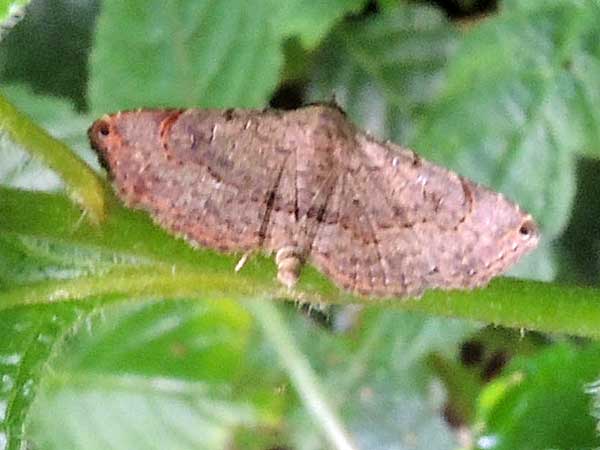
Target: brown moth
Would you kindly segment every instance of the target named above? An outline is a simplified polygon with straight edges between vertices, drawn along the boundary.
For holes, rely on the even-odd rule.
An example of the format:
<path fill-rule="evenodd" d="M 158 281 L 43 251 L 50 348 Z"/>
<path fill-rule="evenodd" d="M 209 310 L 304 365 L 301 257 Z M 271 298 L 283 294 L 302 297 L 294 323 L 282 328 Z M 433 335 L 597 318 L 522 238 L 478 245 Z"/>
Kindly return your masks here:
<path fill-rule="evenodd" d="M 258 250 L 275 254 L 279 280 L 290 288 L 296 283 L 303 263 L 310 262 L 345 290 L 369 296 L 419 297 L 426 288 L 454 289 L 479 287 L 507 269 L 537 245 L 540 234 L 532 217 L 501 195 L 419 157 L 416 153 L 389 142 L 382 142 L 357 128 L 336 105 L 318 104 L 290 111 L 229 109 L 225 110 L 181 109 L 141 110 L 107 115 L 93 123 L 88 135 L 121 198 L 128 206 L 146 210 L 163 227 L 195 244 L 227 252 L 248 252 Z"/>

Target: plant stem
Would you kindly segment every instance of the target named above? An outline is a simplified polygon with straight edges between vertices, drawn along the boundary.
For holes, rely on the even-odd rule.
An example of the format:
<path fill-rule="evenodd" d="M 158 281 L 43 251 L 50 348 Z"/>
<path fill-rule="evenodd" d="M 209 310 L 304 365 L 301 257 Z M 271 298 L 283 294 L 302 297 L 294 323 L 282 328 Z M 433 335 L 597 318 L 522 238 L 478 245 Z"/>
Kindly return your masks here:
<path fill-rule="evenodd" d="M 17 109 L 0 93 L 0 130 L 8 134 L 11 140 L 33 156 L 39 159 L 48 167 L 57 173 L 65 183 L 70 198 L 81 206 L 93 222 L 98 223 L 105 217 L 105 187 L 101 179 L 65 144 L 50 135 Z"/>
<path fill-rule="evenodd" d="M 338 450 L 352 450 L 356 449 L 349 436 L 324 394 L 316 376 L 305 357 L 296 347 L 288 329 L 277 307 L 271 300 L 250 300 L 245 303 L 263 329 L 265 335 L 276 351 L 292 383 L 299 394 L 306 407 L 314 418 L 317 425 L 320 426 L 333 447 Z"/>
<path fill-rule="evenodd" d="M 130 265 L 114 265 L 108 273 L 105 268 L 73 279 L 48 280 L 22 286 L 5 286 L 0 292 L 0 309 L 33 303 L 45 304 L 61 300 L 83 300 L 96 295 L 113 293 L 127 298 L 146 298 L 151 295 L 167 298 L 197 298 L 209 295 L 242 299 L 250 297 L 273 298 L 290 298 L 275 281 L 275 266 L 271 258 L 255 255 L 238 274 L 233 271 L 239 256 L 223 255 L 207 250 L 195 250 L 159 229 L 142 213 L 125 209 L 110 201 L 110 213 L 100 229 L 85 223 L 76 224 L 81 213 L 65 196 L 32 192 L 0 187 L 0 234 L 40 239 L 48 243 L 71 245 L 132 259 L 141 258 L 136 270 Z M 336 289 L 314 269 L 306 266 L 296 293 L 303 301 L 317 303 L 354 303 L 372 307 L 398 308 L 550 333 L 559 333 L 600 339 L 600 289 L 570 286 L 526 280 L 498 278 L 485 288 L 472 291 L 429 291 L 419 300 L 388 299 L 384 301 L 347 295 Z"/>

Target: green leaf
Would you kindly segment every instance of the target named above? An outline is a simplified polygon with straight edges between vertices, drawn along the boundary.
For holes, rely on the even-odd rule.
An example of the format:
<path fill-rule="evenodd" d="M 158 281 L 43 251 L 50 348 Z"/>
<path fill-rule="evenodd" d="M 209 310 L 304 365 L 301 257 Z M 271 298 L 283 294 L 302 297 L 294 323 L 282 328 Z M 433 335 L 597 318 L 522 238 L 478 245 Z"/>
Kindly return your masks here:
<path fill-rule="evenodd" d="M 106 310 L 94 320 L 92 334 L 86 333 L 74 344 L 76 348 L 68 350 L 70 355 L 62 370 L 75 372 L 112 373 L 136 374 L 142 376 L 167 377 L 200 381 L 215 384 L 231 380 L 232 374 L 239 373 L 244 366 L 242 355 L 247 349 L 251 320 L 244 308 L 232 301 L 224 299 L 216 301 L 205 299 L 197 302 L 145 302 L 120 306 Z M 219 365 L 210 364 L 218 359 Z"/>
<path fill-rule="evenodd" d="M 63 358 L 55 363 L 43 381 L 42 389 L 30 417 L 30 433 L 35 443 L 46 449 L 129 449 L 142 448 L 173 449 L 187 447 L 213 449 L 225 447 L 239 427 L 268 426 L 261 408 L 271 407 L 271 402 L 266 401 L 249 403 L 245 397 L 246 392 L 240 396 L 234 387 L 236 379 L 243 379 L 249 351 L 251 324 L 248 314 L 236 302 L 207 300 L 200 302 L 154 302 L 106 308 L 86 321 L 88 328 L 75 335 L 62 350 Z"/>
<path fill-rule="evenodd" d="M 276 358 L 258 335 L 253 334 L 248 315 L 236 302 L 210 300 L 199 302 L 149 302 L 98 308 L 93 315 L 86 315 L 54 349 L 52 359 L 43 354 L 35 355 L 44 362 L 43 378 L 36 382 L 36 399 L 26 421 L 25 436 L 43 449 L 76 448 L 83 450 L 101 448 L 180 448 L 185 445 L 209 449 L 221 448 L 245 428 L 259 435 L 270 429 L 280 438 L 274 442 L 298 442 L 298 448 L 326 448 L 309 446 L 314 435 L 311 414 L 290 395 Z M 424 360 L 432 350 L 452 354 L 457 342 L 472 328 L 460 322 L 399 312 L 393 313 L 382 308 L 371 310 L 364 318 L 363 326 L 354 333 L 336 334 L 315 327 L 291 308 L 286 316 L 299 343 L 326 386 L 325 395 L 341 408 L 356 441 L 366 448 L 386 448 L 399 442 L 411 442 L 414 448 L 453 448 L 453 438 L 436 411 L 443 399 L 442 390 L 436 387 Z M 249 446 L 254 441 L 247 432 L 244 448 L 261 448 Z M 22 320 L 9 315 L 7 319 L 21 325 Z"/>
<path fill-rule="evenodd" d="M 456 448 L 454 437 L 442 419 L 440 413 L 444 399 L 444 389 L 438 384 L 428 363 L 428 357 L 433 352 L 455 356 L 456 346 L 474 327 L 463 321 L 428 317 L 424 315 L 391 310 L 385 307 L 372 307 L 358 315 L 359 326 L 344 333 L 330 333 L 300 317 L 292 310 L 288 311 L 287 319 L 298 347 L 304 351 L 312 367 L 319 375 L 327 399 L 339 413 L 356 442 L 358 448 L 383 449 L 405 444 L 410 448 Z M 294 448 L 309 450 L 330 448 L 318 436 L 306 436 L 310 418 L 297 411 L 292 416 Z"/>
<path fill-rule="evenodd" d="M 27 5 L 25 18 L 3 39 L 0 48 L 0 80 L 1 84 L 26 83 L 39 95 L 49 95 L 67 98 L 81 111 L 87 109 L 85 94 L 88 76 L 87 60 L 91 43 L 92 31 L 101 2 L 97 0 L 36 0 Z"/>
<path fill-rule="evenodd" d="M 582 350 L 570 345 L 556 345 L 542 352 L 537 356 L 529 359 L 519 358 L 515 359 L 503 376 L 486 387 L 480 396 L 479 419 L 482 429 L 478 439 L 479 448 L 494 448 L 499 450 L 521 448 L 554 448 L 558 449 L 595 448 L 600 444 L 596 431 L 593 417 L 589 414 L 591 401 L 585 393 L 586 384 L 594 380 L 600 371 L 600 349 L 596 344 Z"/>
<path fill-rule="evenodd" d="M 277 429 L 286 423 L 278 442 L 298 441 L 298 448 L 309 448 L 315 434 L 310 412 L 287 394 L 286 382 L 278 367 L 277 358 L 255 334 L 251 340 L 249 316 L 234 302 L 205 300 L 201 302 L 149 302 L 98 309 L 64 344 L 45 374 L 39 395 L 29 416 L 27 434 L 40 448 L 77 448 L 82 450 L 100 448 L 179 448 L 185 444 L 202 448 L 220 448 L 243 428 L 259 430 Z M 364 318 L 363 326 L 351 334 L 336 334 L 315 327 L 291 308 L 286 316 L 294 335 L 326 387 L 325 396 L 339 407 L 349 424 L 354 438 L 364 448 L 386 448 L 399 442 L 411 442 L 414 448 L 453 448 L 453 437 L 437 412 L 443 400 L 443 391 L 435 385 L 424 359 L 433 350 L 452 355 L 458 341 L 472 328 L 461 322 L 400 312 L 392 313 L 382 308 L 371 310 Z"/>
<path fill-rule="evenodd" d="M 578 120 L 577 126 L 581 132 L 582 145 L 579 149 L 585 156 L 600 158 L 600 47 L 598 43 L 600 39 L 600 32 L 597 27 L 598 20 L 600 20 L 600 6 L 596 3 L 589 3 L 587 8 L 584 12 L 584 17 L 587 21 L 582 21 L 577 48 L 566 62 L 566 68 L 572 75 L 576 89 L 576 95 L 574 103 L 574 118 Z"/>
<path fill-rule="evenodd" d="M 32 440 L 41 448 L 49 450 L 70 448 L 84 450 L 153 449 L 162 450 L 186 448 L 213 450 L 226 448 L 237 428 L 254 424 L 257 418 L 249 405 L 238 405 L 216 400 L 199 385 L 189 382 L 164 379 L 139 379 L 134 376 L 117 378 L 88 376 L 76 383 L 68 379 L 63 386 L 41 396 L 32 425 Z M 157 390 L 155 385 L 165 385 Z"/>
<path fill-rule="evenodd" d="M 75 112 L 72 103 L 59 98 L 36 95 L 24 86 L 18 85 L 3 86 L 2 91 L 8 100 L 29 116 L 33 121 L 41 126 L 55 138 L 65 142 L 80 157 L 90 166 L 99 171 L 97 158 L 90 149 L 86 132 L 91 120 L 86 116 Z M 43 190 L 50 191 L 60 189 L 63 185 L 58 175 L 46 166 L 43 161 L 34 157 L 8 139 L 2 139 L 0 143 L 0 183 L 25 189 Z"/>
<path fill-rule="evenodd" d="M 344 107 L 352 119 L 381 138 L 391 138 L 398 142 L 405 142 L 410 138 L 416 117 L 420 115 L 423 107 L 431 102 L 444 84 L 443 68 L 455 45 L 456 34 L 439 11 L 426 7 L 405 5 L 399 8 L 387 9 L 381 14 L 363 22 L 346 22 L 337 27 L 324 42 L 316 59 L 309 89 L 309 96 L 316 101 L 333 97 Z"/>
<path fill-rule="evenodd" d="M 428 357 L 433 353 L 455 356 L 457 345 L 476 328 L 467 322 L 398 311 L 373 309 L 367 312 L 358 340 L 359 347 L 350 354 L 356 355 L 346 365 L 335 372 L 337 377 L 329 376 L 330 386 L 336 389 L 335 398 L 344 399 L 343 410 L 351 429 L 359 438 L 359 448 L 390 448 L 401 444 L 403 448 L 426 449 L 452 449 L 457 447 L 456 438 L 441 416 L 445 399 L 445 389 L 438 382 L 428 363 Z"/>
<path fill-rule="evenodd" d="M 105 2 L 98 21 L 94 48 L 91 55 L 89 93 L 91 109 L 95 114 L 129 108 L 159 106 L 235 107 L 263 106 L 276 86 L 282 64 L 281 39 L 272 28 L 269 18 L 272 11 L 268 2 L 248 2 L 239 0 L 211 1 L 172 0 L 168 1 L 110 0 Z"/>
<path fill-rule="evenodd" d="M 34 285 L 52 280 L 60 281 L 97 274 L 107 273 L 116 267 L 148 264 L 143 258 L 127 257 L 127 255 L 120 255 L 101 249 L 73 244 L 66 244 L 59 241 L 41 238 L 0 234 L 0 288 L 6 290 L 10 287 L 14 288 Z"/>
<path fill-rule="evenodd" d="M 39 387 L 39 382 L 46 372 L 46 362 L 53 357 L 65 338 L 77 324 L 81 323 L 91 305 L 80 307 L 64 304 L 56 305 L 50 310 L 43 310 L 36 308 L 3 312 L 0 317 L 0 442 L 5 450 L 16 450 L 26 447 L 26 422 Z"/>
<path fill-rule="evenodd" d="M 26 7 L 30 2 L 30 0 L 2 0 L 0 3 L 0 40 L 18 23 L 21 21 L 25 14 Z"/>
<path fill-rule="evenodd" d="M 283 64 L 283 43 L 288 37 L 298 36 L 303 45 L 309 48 L 315 46 L 331 26 L 345 14 L 360 9 L 364 0 L 330 0 L 326 2 L 248 2 L 240 0 L 212 1 L 171 0 L 167 2 L 130 0 L 124 1 L 105 1 L 98 22 L 94 48 L 91 56 L 89 97 L 92 111 L 96 114 L 120 109 L 155 106 L 198 107 L 260 107 L 265 105 L 276 87 Z"/>
<path fill-rule="evenodd" d="M 501 14 L 472 29 L 465 37 L 448 70 L 448 85 L 433 107 L 427 110 L 414 142 L 415 149 L 426 155 L 504 193 L 518 202 L 542 224 L 545 237 L 551 240 L 562 231 L 569 217 L 574 194 L 575 154 L 595 139 L 594 127 L 589 134 L 581 120 L 581 91 L 598 89 L 598 85 L 580 81 L 569 67 L 581 59 L 590 62 L 600 56 L 585 52 L 583 43 L 590 40 L 591 25 L 598 23 L 598 7 L 589 2 L 575 4 L 568 0 L 532 4 L 526 9 L 504 9 Z"/>
<path fill-rule="evenodd" d="M 303 46 L 310 49 L 319 43 L 331 26 L 346 14 L 358 12 L 365 2 L 364 0 L 332 0 L 313 2 L 298 0 L 287 1 L 283 2 L 275 0 L 272 5 L 276 12 L 271 18 L 275 30 L 284 36 L 298 36 Z"/>

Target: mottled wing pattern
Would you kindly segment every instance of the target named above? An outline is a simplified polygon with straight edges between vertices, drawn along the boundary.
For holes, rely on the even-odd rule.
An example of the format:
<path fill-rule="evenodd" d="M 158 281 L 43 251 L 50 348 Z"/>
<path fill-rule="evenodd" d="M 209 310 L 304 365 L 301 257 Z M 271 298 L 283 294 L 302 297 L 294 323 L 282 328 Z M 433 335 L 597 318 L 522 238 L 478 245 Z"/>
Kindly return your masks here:
<path fill-rule="evenodd" d="M 382 247 L 375 234 L 372 218 L 368 213 L 365 207 L 368 203 L 360 191 L 353 176 L 343 172 L 338 178 L 332 195 L 328 203 L 326 212 L 317 230 L 310 252 L 310 259 L 317 267 L 342 287 L 347 290 L 375 294 L 378 289 L 383 292 L 388 279 L 391 275 L 390 269 L 382 257 Z"/>
<path fill-rule="evenodd" d="M 409 150 L 373 139 L 352 125 L 338 107 L 315 105 L 288 112 L 272 110 L 145 110 L 113 114 L 96 121 L 89 131 L 91 142 L 107 168 L 122 199 L 130 206 L 145 209 L 167 230 L 186 237 L 190 242 L 225 251 L 265 250 L 276 253 L 279 280 L 290 287 L 295 283 L 302 263 L 308 259 L 345 289 L 367 295 L 419 296 L 426 287 L 465 288 L 479 286 L 507 268 L 537 243 L 538 235 L 532 218 L 500 195 L 422 159 Z"/>
<path fill-rule="evenodd" d="M 189 241 L 225 251 L 241 251 L 259 248 L 265 238 L 269 212 L 284 181 L 289 174 L 295 149 L 289 146 L 285 136 L 285 118 L 275 112 L 232 110 L 174 110 L 169 112 L 146 110 L 139 112 L 125 112 L 106 117 L 95 125 L 90 132 L 92 141 L 106 160 L 111 174 L 121 195 L 129 205 L 148 210 L 159 223 L 175 233 L 186 237 Z M 279 194 L 278 203 L 295 203 L 293 198 L 284 198 Z M 107 136 L 100 140 L 96 136 L 104 125 Z M 276 127 L 263 130 L 265 122 Z"/>
<path fill-rule="evenodd" d="M 166 151 L 170 158 L 170 166 L 175 166 L 173 176 L 177 181 L 181 194 L 173 206 L 180 214 L 173 216 L 173 210 L 166 211 L 163 220 L 168 221 L 171 227 L 196 242 L 226 251 L 258 249 L 266 238 L 266 231 L 276 194 L 281 188 L 289 169 L 295 150 L 287 145 L 283 134 L 263 129 L 264 122 L 272 121 L 278 125 L 276 129 L 285 130 L 284 119 L 274 113 L 232 110 L 228 112 L 205 110 L 188 110 L 179 117 L 165 135 Z M 293 199 L 280 198 L 279 201 L 293 202 Z"/>
<path fill-rule="evenodd" d="M 346 289 L 368 295 L 418 296 L 427 288 L 465 288 L 483 285 L 493 276 L 503 271 L 534 244 L 526 242 L 534 233 L 532 219 L 502 197 L 445 169 L 423 160 L 412 152 L 389 143 L 384 144 L 358 131 L 356 141 L 344 153 L 347 157 L 339 161 L 341 174 L 322 224 L 319 229 L 311 252 L 311 260 L 318 267 Z"/>

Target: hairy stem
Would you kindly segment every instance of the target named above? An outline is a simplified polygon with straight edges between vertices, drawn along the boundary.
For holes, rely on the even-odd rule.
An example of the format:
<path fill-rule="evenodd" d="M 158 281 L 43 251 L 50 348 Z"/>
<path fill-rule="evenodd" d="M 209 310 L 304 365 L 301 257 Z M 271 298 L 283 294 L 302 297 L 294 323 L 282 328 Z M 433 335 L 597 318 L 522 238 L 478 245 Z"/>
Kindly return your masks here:
<path fill-rule="evenodd" d="M 8 135 L 11 140 L 34 157 L 39 159 L 48 167 L 57 173 L 64 182 L 71 199 L 81 206 L 93 222 L 98 223 L 104 218 L 105 198 L 105 187 L 102 181 L 68 146 L 54 138 L 18 110 L 0 93 L 0 130 Z"/>
<path fill-rule="evenodd" d="M 314 419 L 316 425 L 320 427 L 334 449 L 339 450 L 352 450 L 356 448 L 350 439 L 349 433 L 345 429 L 323 392 L 322 388 L 306 357 L 298 350 L 281 314 L 273 302 L 262 300 L 250 300 L 245 303 L 261 326 L 266 337 L 279 356 L 280 360 L 292 383 L 310 414 Z"/>
<path fill-rule="evenodd" d="M 50 243 L 61 243 L 131 259 L 139 262 L 114 265 L 109 272 L 104 266 L 74 279 L 49 280 L 0 290 L 0 309 L 34 303 L 49 303 L 66 300 L 80 300 L 99 295 L 113 294 L 125 298 L 146 298 L 150 295 L 168 298 L 196 298 L 208 295 L 238 298 L 258 297 L 275 299 L 291 297 L 276 281 L 276 268 L 271 258 L 254 255 L 239 273 L 234 271 L 239 256 L 223 255 L 207 250 L 195 250 L 154 226 L 145 214 L 125 209 L 111 200 L 109 214 L 101 229 L 79 221 L 81 212 L 64 196 L 32 192 L 0 187 L 0 235 L 34 238 Z M 394 299 L 380 301 L 347 295 L 334 288 L 329 281 L 315 270 L 307 266 L 295 295 L 303 300 L 318 303 L 358 303 L 367 306 L 391 307 L 545 332 L 600 338 L 600 290 L 596 289 L 505 278 L 496 279 L 486 288 L 473 291 L 434 291 L 426 293 L 422 299 L 409 301 Z"/>

